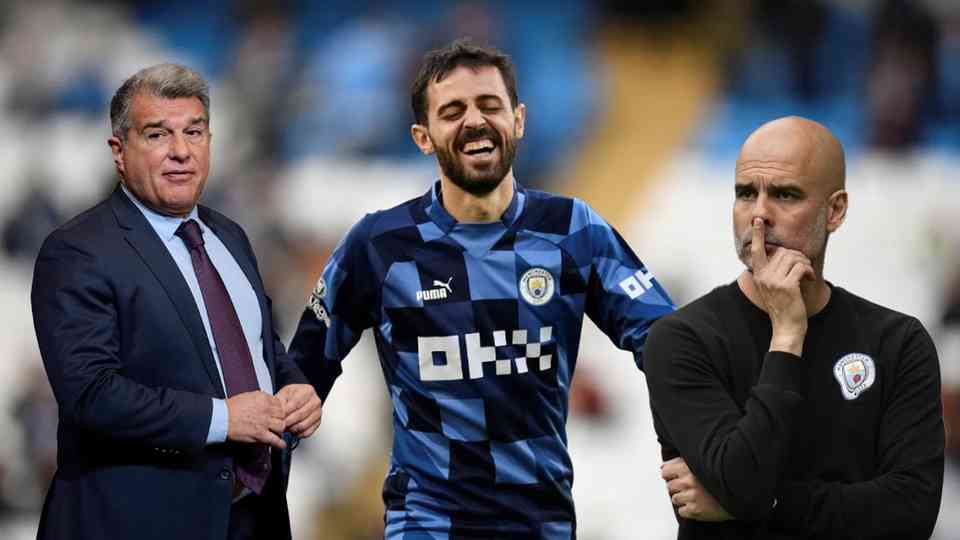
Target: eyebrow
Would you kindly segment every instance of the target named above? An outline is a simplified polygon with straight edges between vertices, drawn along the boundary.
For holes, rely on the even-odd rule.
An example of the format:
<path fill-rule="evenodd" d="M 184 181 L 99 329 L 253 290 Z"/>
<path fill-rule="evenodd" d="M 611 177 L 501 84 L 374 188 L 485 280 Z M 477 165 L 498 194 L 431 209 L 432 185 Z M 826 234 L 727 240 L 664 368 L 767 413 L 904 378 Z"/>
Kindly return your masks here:
<path fill-rule="evenodd" d="M 491 100 L 495 100 L 498 102 L 502 103 L 502 100 L 500 96 L 493 94 L 483 94 L 479 96 L 477 96 L 476 101 Z"/>
<path fill-rule="evenodd" d="M 456 99 L 440 106 L 437 111 L 437 115 L 440 116 L 444 114 L 449 108 L 462 108 L 466 106 L 465 102 L 460 99 Z M 499 104 L 504 103 L 501 97 L 495 94 L 481 94 L 473 99 L 478 102 L 494 100 Z"/>
<path fill-rule="evenodd" d="M 164 120 L 157 120 L 146 123 L 139 131 L 142 132 L 148 129 L 155 128 L 162 128 L 167 129 Z M 188 122 L 187 127 L 191 127 L 201 123 L 206 124 L 207 120 L 205 116 L 199 116 L 191 118 Z"/>

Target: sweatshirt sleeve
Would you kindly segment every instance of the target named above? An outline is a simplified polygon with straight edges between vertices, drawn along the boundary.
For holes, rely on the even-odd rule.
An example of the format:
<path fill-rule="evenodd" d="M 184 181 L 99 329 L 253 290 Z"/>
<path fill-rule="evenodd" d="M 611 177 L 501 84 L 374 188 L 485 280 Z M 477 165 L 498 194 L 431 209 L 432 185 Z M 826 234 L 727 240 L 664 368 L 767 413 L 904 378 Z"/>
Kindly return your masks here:
<path fill-rule="evenodd" d="M 653 413 L 657 420 L 660 438 L 669 440 L 704 486 L 729 513 L 741 520 L 762 520 L 769 515 L 773 506 L 782 473 L 786 469 L 793 425 L 805 399 L 803 364 L 800 358 L 785 352 L 767 352 L 758 383 L 751 390 L 742 411 L 724 383 L 725 378 L 719 374 L 704 342 L 688 324 L 675 317 L 667 317 L 653 325 L 647 344 L 646 373 Z"/>

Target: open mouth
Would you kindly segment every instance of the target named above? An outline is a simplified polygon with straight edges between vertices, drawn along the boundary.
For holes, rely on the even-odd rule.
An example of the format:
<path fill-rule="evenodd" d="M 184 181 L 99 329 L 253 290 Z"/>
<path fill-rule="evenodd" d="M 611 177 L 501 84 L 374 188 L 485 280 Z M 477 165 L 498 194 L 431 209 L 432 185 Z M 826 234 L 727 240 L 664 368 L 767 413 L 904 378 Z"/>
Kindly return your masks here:
<path fill-rule="evenodd" d="M 491 139 L 481 139 L 468 142 L 461 147 L 461 152 L 467 155 L 474 156 L 487 156 L 493 153 L 496 149 L 496 145 Z"/>

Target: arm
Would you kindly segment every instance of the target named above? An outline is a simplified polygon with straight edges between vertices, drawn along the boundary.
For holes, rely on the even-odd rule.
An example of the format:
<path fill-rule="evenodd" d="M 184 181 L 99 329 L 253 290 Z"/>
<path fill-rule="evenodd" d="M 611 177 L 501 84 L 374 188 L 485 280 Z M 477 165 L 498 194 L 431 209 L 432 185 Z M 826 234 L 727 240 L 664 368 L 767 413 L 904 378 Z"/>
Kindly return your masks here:
<path fill-rule="evenodd" d="M 275 395 L 282 407 L 283 417 L 282 425 L 276 433 L 277 437 L 270 436 L 270 443 L 278 447 L 284 447 L 280 444 L 283 431 L 288 431 L 297 438 L 305 438 L 311 436 L 319 425 L 322 417 L 322 404 L 315 391 L 294 361 L 289 357 L 276 329 L 272 300 L 268 295 L 264 294 L 268 315 L 271 319 L 272 341 L 264 341 L 264 351 L 268 347 L 273 347 Z M 257 259 L 249 240 L 242 228 L 231 223 L 237 233 L 242 239 L 258 275 L 260 273 Z M 214 402 L 214 421 L 220 420 L 218 403 Z M 211 432 L 215 429 L 211 424 Z"/>
<path fill-rule="evenodd" d="M 877 446 L 877 475 L 868 481 L 851 483 L 821 481 L 787 482 L 778 491 L 778 504 L 770 520 L 771 527 L 834 538 L 930 538 L 937 518 L 943 481 L 944 445 L 938 358 L 932 340 L 917 320 L 911 320 L 911 327 L 907 333 L 889 402 L 880 424 Z M 879 385 L 870 391 L 881 391 Z"/>
<path fill-rule="evenodd" d="M 767 353 L 758 383 L 752 388 L 742 410 L 724 386 L 703 342 L 689 326 L 673 317 L 654 323 L 647 344 L 645 367 L 652 408 L 662 430 L 661 437 L 669 440 L 700 482 L 725 510 L 740 520 L 757 520 L 765 518 L 772 508 L 782 472 L 786 466 L 791 435 L 790 427 L 800 412 L 805 391 L 800 382 L 806 379 L 800 359 L 788 353 L 773 351 Z"/>
<path fill-rule="evenodd" d="M 574 212 L 583 212 L 586 225 L 582 230 L 571 237 L 576 242 L 579 235 L 584 235 L 589 245 L 588 260 L 575 262 L 578 267 L 588 263 L 590 270 L 586 286 L 586 313 L 619 349 L 633 351 L 637 367 L 642 368 L 643 350 L 649 328 L 654 321 L 674 311 L 675 307 L 669 296 L 617 232 L 589 207 L 580 201 L 576 201 Z"/>
<path fill-rule="evenodd" d="M 279 390 L 288 385 L 299 384 L 308 384 L 309 382 L 306 377 L 294 361 L 288 354 L 278 334 L 274 329 L 273 344 L 275 355 L 275 367 L 276 385 Z M 268 296 L 268 303 L 272 304 Z M 272 306 L 270 312 L 272 315 Z"/>
<path fill-rule="evenodd" d="M 322 403 L 315 390 L 309 383 L 294 361 L 289 357 L 277 333 L 274 331 L 274 344 L 277 386 L 278 390 L 276 394 L 282 403 L 285 412 L 284 429 L 298 438 L 308 438 L 315 432 L 322 419 Z M 268 303 L 272 305 L 268 296 Z M 270 312 L 272 314 L 272 306 Z"/>
<path fill-rule="evenodd" d="M 378 281 L 373 271 L 367 252 L 371 216 L 367 216 L 353 227 L 331 256 L 308 302 L 290 346 L 289 357 L 299 368 L 313 387 L 322 402 L 326 402 L 335 380 L 342 373 L 341 362 L 356 344 L 364 330 L 374 325 L 378 314 Z"/>
<path fill-rule="evenodd" d="M 31 297 L 35 327 L 43 361 L 58 403 L 62 421 L 109 438 L 138 442 L 144 446 L 199 451 L 205 445 L 211 421 L 212 409 L 211 397 L 176 389 L 150 387 L 124 376 L 120 353 L 118 317 L 113 289 L 97 257 L 85 249 L 70 244 L 55 232 L 42 247 L 36 265 Z"/>

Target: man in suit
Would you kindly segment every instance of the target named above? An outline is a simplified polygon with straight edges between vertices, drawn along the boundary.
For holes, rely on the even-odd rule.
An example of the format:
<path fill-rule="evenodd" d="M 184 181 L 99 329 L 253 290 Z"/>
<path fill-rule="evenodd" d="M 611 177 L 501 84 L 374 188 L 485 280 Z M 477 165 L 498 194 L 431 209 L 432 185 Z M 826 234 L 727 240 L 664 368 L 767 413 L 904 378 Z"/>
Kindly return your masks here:
<path fill-rule="evenodd" d="M 271 310 L 252 249 L 243 229 L 226 217 L 197 203 L 209 174 L 209 86 L 196 72 L 182 66 L 162 64 L 139 71 L 122 85 L 111 102 L 112 137 L 108 141 L 121 182 L 110 197 L 53 232 L 46 240 L 37 259 L 32 294 L 33 315 L 43 361 L 59 406 L 58 467 L 45 501 L 38 537 L 42 539 L 194 539 L 291 538 L 285 494 L 291 437 L 309 437 L 320 422 L 321 402 L 298 368 L 289 360 L 272 324 Z"/>

